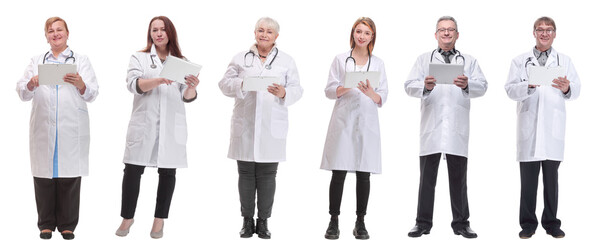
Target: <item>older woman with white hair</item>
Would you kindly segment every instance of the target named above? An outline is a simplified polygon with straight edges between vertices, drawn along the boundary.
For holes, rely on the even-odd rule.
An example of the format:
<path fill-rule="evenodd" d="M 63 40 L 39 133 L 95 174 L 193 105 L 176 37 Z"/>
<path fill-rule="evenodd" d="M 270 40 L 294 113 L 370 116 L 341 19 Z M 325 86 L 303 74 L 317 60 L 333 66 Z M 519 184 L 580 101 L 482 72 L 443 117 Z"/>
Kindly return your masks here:
<path fill-rule="evenodd" d="M 231 61 L 223 78 L 218 84 L 224 95 L 235 99 L 231 125 L 231 134 L 228 158 L 237 160 L 239 179 L 238 183 L 241 206 L 241 212 L 244 219 L 240 237 L 249 238 L 256 232 L 260 238 L 269 239 L 271 235 L 267 227 L 267 219 L 271 216 L 276 184 L 275 180 L 278 163 L 286 160 L 286 137 L 288 129 L 288 118 L 287 107 L 300 99 L 303 92 L 294 60 L 288 55 L 278 50 L 275 40 L 279 35 L 279 24 L 273 19 L 265 17 L 258 20 L 254 31 L 256 43 L 252 45 L 249 50 L 238 53 Z M 248 88 L 249 82 L 243 87 L 245 80 L 256 79 L 271 79 L 273 83 L 261 89 Z M 256 226 L 253 219 L 255 208 L 257 204 L 258 217 Z"/>

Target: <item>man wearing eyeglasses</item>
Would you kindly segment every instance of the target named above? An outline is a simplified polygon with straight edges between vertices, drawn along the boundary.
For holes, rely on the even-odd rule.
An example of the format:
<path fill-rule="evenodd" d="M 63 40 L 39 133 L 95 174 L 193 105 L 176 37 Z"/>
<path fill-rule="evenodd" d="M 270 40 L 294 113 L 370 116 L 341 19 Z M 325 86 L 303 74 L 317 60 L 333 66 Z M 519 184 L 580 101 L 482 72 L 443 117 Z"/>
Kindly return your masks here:
<path fill-rule="evenodd" d="M 510 98 L 518 102 L 517 107 L 518 122 L 517 127 L 517 159 L 520 165 L 521 187 L 521 194 L 519 220 L 522 230 L 519 234 L 519 238 L 526 239 L 532 236 L 538 226 L 538 221 L 535 213 L 539 171 L 543 170 L 544 206 L 541 223 L 546 232 L 556 238 L 562 238 L 566 234 L 560 229 L 561 221 L 557 218 L 558 186 L 558 168 L 564 156 L 565 123 L 566 119 L 565 101 L 576 99 L 580 92 L 580 80 L 569 57 L 557 52 L 551 47 L 556 35 L 556 26 L 554 20 L 548 17 L 541 17 L 535 21 L 533 28 L 533 34 L 536 40 L 536 45 L 532 50 L 513 59 L 505 89 Z M 562 76 L 555 76 L 550 85 L 541 86 L 529 84 L 529 69 L 534 67 L 553 68 L 561 68 Z"/>
<path fill-rule="evenodd" d="M 409 237 L 419 237 L 425 234 L 429 234 L 432 227 L 435 187 L 440 159 L 443 155 L 447 162 L 448 170 L 451 202 L 453 219 L 451 225 L 455 234 L 468 238 L 476 238 L 477 234 L 470 228 L 467 192 L 467 173 L 470 99 L 484 95 L 487 89 L 487 82 L 480 68 L 476 59 L 469 55 L 461 54 L 455 47 L 455 43 L 459 36 L 456 20 L 452 17 L 444 16 L 437 20 L 435 37 L 438 42 L 438 48 L 432 51 L 419 56 L 405 84 L 407 95 L 421 99 L 420 154 L 420 176 L 416 225 L 408 234 Z M 434 76 L 429 75 L 429 63 L 456 64 L 463 65 L 464 73 L 454 78 L 451 84 L 439 84 Z"/>

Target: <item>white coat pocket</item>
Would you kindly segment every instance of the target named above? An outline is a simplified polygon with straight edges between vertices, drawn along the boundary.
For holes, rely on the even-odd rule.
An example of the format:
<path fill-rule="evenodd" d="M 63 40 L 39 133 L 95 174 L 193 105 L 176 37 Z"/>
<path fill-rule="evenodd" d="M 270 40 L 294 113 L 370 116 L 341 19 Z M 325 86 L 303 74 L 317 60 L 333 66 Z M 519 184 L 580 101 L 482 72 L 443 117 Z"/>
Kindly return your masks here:
<path fill-rule="evenodd" d="M 145 133 L 148 129 L 145 129 L 146 114 L 145 111 L 136 111 L 131 117 L 131 119 L 129 123 L 127 135 L 127 144 L 131 145 L 138 142 L 142 140 Z"/>
<path fill-rule="evenodd" d="M 187 141 L 187 131 L 186 118 L 184 114 L 176 113 L 175 118 L 175 140 L 178 144 L 185 145 Z"/>
<path fill-rule="evenodd" d="M 564 140 L 565 138 L 565 133 L 566 117 L 564 112 L 558 110 L 554 110 L 554 113 L 552 123 L 552 133 L 553 137 L 559 140 Z"/>
<path fill-rule="evenodd" d="M 271 121 L 271 133 L 272 137 L 280 139 L 284 139 L 287 137 L 288 127 L 288 116 L 287 109 L 282 107 L 275 106 L 272 108 Z"/>

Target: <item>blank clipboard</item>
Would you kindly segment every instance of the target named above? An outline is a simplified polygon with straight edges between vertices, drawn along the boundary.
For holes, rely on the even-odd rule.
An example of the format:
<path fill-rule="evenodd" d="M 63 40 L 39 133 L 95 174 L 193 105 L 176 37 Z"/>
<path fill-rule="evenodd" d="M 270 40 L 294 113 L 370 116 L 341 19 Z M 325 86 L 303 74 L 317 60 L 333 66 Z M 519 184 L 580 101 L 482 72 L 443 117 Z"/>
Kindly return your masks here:
<path fill-rule="evenodd" d="M 454 84 L 454 79 L 458 76 L 463 75 L 464 71 L 464 65 L 460 64 L 453 64 L 433 63 L 429 63 L 429 75 L 434 77 L 436 80 L 436 84 Z"/>
<path fill-rule="evenodd" d="M 244 91 L 267 91 L 267 87 L 273 85 L 274 83 L 279 84 L 281 83 L 281 79 L 280 77 L 272 76 L 245 76 L 243 80 L 242 89 Z"/>
<path fill-rule="evenodd" d="M 561 66 L 553 67 L 530 66 L 528 66 L 529 70 L 529 84 L 534 85 L 549 85 L 553 84 L 553 80 L 559 77 L 565 77 L 565 70 Z"/>
<path fill-rule="evenodd" d="M 164 66 L 159 76 L 163 78 L 169 79 L 169 80 L 185 84 L 185 76 L 190 75 L 197 76 L 201 70 L 202 66 L 197 64 L 192 63 L 176 57 L 171 56 L 167 56 L 167 57 L 164 63 Z"/>
<path fill-rule="evenodd" d="M 378 71 L 368 71 L 366 72 L 346 72 L 343 87 L 348 88 L 356 88 L 361 81 L 366 84 L 366 80 L 368 79 L 370 83 L 373 88 L 379 88 L 380 72 Z"/>
<path fill-rule="evenodd" d="M 38 64 L 39 85 L 63 85 L 68 84 L 63 79 L 66 74 L 71 73 L 77 73 L 77 65 L 73 64 Z"/>

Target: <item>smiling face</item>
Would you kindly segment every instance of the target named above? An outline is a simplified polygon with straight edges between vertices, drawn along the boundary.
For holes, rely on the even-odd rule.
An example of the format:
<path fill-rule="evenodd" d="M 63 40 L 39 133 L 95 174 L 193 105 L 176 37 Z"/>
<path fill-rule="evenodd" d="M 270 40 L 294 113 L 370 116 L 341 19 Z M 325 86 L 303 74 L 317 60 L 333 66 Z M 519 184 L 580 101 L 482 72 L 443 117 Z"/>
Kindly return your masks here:
<path fill-rule="evenodd" d="M 545 51 L 549 49 L 551 47 L 556 36 L 556 32 L 554 27 L 550 25 L 548 25 L 544 22 L 540 24 L 534 29 L 533 34 L 536 39 L 536 48 L 541 51 Z"/>
<path fill-rule="evenodd" d="M 255 39 L 257 43 L 258 48 L 261 49 L 268 50 L 272 48 L 276 40 L 279 35 L 275 30 L 267 26 L 263 23 L 259 25 L 259 27 L 254 31 L 255 35 Z"/>
<path fill-rule="evenodd" d="M 162 49 L 166 47 L 168 43 L 169 40 L 166 32 L 165 25 L 163 21 L 159 19 L 155 19 L 151 24 L 151 31 L 150 35 L 154 44 L 156 45 L 156 48 L 158 48 Z"/>
<path fill-rule="evenodd" d="M 438 46 L 442 49 L 446 51 L 452 50 L 455 46 L 456 41 L 460 35 L 456 29 L 456 23 L 450 20 L 444 20 L 437 23 L 435 37 L 438 41 Z"/>
<path fill-rule="evenodd" d="M 357 48 L 367 48 L 373 37 L 373 31 L 366 25 L 362 23 L 361 23 L 356 26 L 356 27 L 353 33 L 353 38 Z"/>
<path fill-rule="evenodd" d="M 60 52 L 67 48 L 67 42 L 69 34 L 63 21 L 57 21 L 53 23 L 47 28 L 45 35 L 47 40 L 47 41 L 51 46 L 52 50 L 55 50 L 56 52 Z"/>

